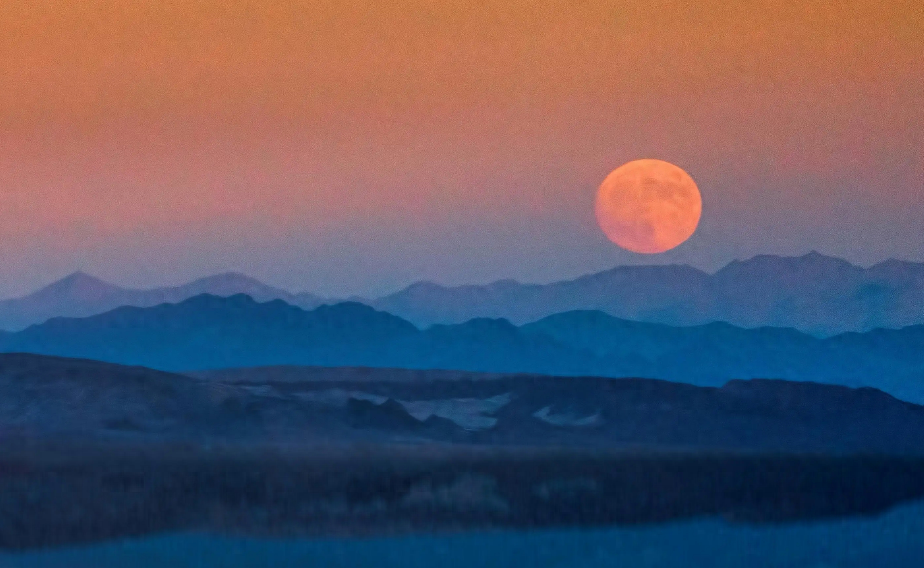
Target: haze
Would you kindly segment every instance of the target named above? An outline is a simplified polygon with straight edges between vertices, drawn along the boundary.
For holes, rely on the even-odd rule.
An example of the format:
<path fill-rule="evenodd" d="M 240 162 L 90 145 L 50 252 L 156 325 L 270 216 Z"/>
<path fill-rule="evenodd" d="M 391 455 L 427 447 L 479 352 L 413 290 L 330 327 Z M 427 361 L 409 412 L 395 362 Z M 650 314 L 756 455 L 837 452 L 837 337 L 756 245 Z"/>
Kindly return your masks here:
<path fill-rule="evenodd" d="M 170 284 L 225 270 L 243 271 L 275 285 L 335 296 L 384 293 L 421 278 L 449 284 L 507 278 L 544 282 L 634 262 L 684 262 L 706 269 L 758 253 L 799 254 L 813 249 L 867 265 L 889 257 L 924 260 L 924 32 L 924 15 L 917 2 L 661 2 L 536 2 L 488 0 L 475 8 L 465 2 L 325 2 L 209 0 L 169 3 L 86 0 L 82 2 L 8 0 L 0 6 L 0 259 L 0 296 L 18 295 L 78 268 L 131 287 Z M 641 156 L 676 162 L 695 178 L 703 194 L 705 215 L 694 239 L 665 255 L 641 258 L 611 245 L 595 225 L 594 191 L 610 169 Z"/>

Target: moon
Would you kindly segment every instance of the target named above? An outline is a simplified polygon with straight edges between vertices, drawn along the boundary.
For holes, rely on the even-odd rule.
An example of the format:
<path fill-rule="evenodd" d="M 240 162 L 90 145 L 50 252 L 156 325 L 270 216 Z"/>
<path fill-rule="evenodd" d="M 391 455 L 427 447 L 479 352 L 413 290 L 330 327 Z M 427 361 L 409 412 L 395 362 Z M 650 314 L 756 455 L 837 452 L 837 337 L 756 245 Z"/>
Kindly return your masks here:
<path fill-rule="evenodd" d="M 614 170 L 604 179 L 597 193 L 595 210 L 599 226 L 609 239 L 620 247 L 633 252 L 645 254 L 663 253 L 680 245 L 693 235 L 699 223 L 702 211 L 702 201 L 700 192 L 694 180 L 680 167 L 664 161 L 653 159 L 640 159 L 625 164 Z"/>

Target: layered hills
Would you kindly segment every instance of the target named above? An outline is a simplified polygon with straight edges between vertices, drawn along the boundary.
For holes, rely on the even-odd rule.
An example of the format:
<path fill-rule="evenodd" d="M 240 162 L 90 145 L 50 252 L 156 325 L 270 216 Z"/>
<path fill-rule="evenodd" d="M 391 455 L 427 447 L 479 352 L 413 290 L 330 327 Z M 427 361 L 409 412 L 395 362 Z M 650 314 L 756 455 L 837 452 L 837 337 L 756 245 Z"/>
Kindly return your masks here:
<path fill-rule="evenodd" d="M 79 357 L 171 371 L 278 365 L 356 366 L 617 377 L 637 376 L 717 386 L 733 379 L 770 378 L 876 387 L 907 400 L 924 402 L 924 326 L 843 334 L 822 339 L 793 329 L 777 328 L 746 329 L 722 323 L 682 327 L 622 320 L 598 311 L 580 311 L 558 314 L 520 327 L 504 319 L 476 319 L 456 325 L 436 325 L 421 329 L 399 317 L 352 301 L 305 310 L 278 300 L 259 302 L 243 294 L 225 298 L 202 294 L 176 304 L 163 304 L 149 308 L 123 307 L 88 318 L 58 318 L 0 338 L 0 351 Z"/>
<path fill-rule="evenodd" d="M 169 302 L 174 303 L 202 294 L 228 296 L 242 293 L 262 301 L 281 299 L 293 304 L 311 308 L 323 303 L 322 299 L 307 293 L 295 294 L 267 285 L 247 276 L 236 273 L 220 274 L 199 279 L 183 285 L 142 290 L 120 287 L 82 272 L 76 272 L 37 291 L 24 297 L 0 301 L 0 330 L 19 330 L 55 317 L 82 317 L 102 313 L 121 306 L 147 307 Z"/>
<path fill-rule="evenodd" d="M 695 325 L 721 321 L 744 327 L 792 327 L 818 336 L 883 327 L 895 328 L 924 323 L 924 264 L 889 260 L 866 269 L 816 252 L 799 257 L 759 256 L 743 261 L 734 261 L 712 275 L 684 265 L 650 266 L 625 266 L 571 280 L 542 285 L 526 284 L 506 280 L 484 285 L 446 287 L 431 283 L 419 283 L 369 304 L 419 324 L 458 323 L 477 317 L 505 318 L 522 324 L 557 313 L 575 310 L 598 310 L 620 318 L 674 325 Z"/>
<path fill-rule="evenodd" d="M 462 323 L 475 318 L 505 318 L 518 325 L 570 310 L 594 310 L 625 319 L 674 325 L 698 325 L 721 320 L 742 327 L 790 327 L 821 336 L 846 332 L 924 324 L 924 264 L 891 260 L 866 268 L 816 253 L 795 257 L 765 255 L 731 263 L 713 274 L 683 265 L 651 266 L 625 266 L 567 281 L 544 284 L 523 284 L 509 279 L 482 285 L 446 286 L 422 281 L 382 298 L 356 299 L 363 303 L 401 317 L 419 326 Z M 122 306 L 150 307 L 164 302 L 175 303 L 203 293 L 227 297 L 241 292 L 261 301 L 278 299 L 310 310 L 324 301 L 311 293 L 293 294 L 239 274 L 220 274 L 181 286 L 143 290 L 119 287 L 78 272 L 28 296 L 0 302 L 0 329 L 16 330 L 60 316 L 81 317 L 98 314 Z"/>

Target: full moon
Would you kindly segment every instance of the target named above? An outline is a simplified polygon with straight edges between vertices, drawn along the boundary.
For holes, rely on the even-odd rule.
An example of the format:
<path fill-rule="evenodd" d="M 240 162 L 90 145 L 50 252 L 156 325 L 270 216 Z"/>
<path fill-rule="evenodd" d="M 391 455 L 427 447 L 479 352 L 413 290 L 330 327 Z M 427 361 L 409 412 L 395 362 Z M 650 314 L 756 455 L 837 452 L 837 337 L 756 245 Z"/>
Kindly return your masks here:
<path fill-rule="evenodd" d="M 633 252 L 648 254 L 662 253 L 678 246 L 691 237 L 697 228 L 702 213 L 702 202 L 699 190 L 693 179 L 682 169 L 670 163 L 653 159 L 641 159 L 624 164 L 609 174 L 602 183 L 597 194 L 595 207 L 598 224 L 609 239 L 620 247 Z"/>

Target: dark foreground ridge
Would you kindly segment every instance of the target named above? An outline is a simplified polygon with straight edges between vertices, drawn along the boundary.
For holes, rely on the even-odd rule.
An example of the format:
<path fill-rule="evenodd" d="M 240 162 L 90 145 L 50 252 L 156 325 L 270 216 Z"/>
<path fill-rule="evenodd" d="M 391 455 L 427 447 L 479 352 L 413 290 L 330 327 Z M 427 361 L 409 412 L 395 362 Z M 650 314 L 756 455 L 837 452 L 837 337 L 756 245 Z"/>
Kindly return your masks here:
<path fill-rule="evenodd" d="M 263 368 L 207 372 L 189 376 L 85 360 L 13 354 L 0 355 L 0 547 L 16 550 L 168 531 L 202 530 L 273 535 L 332 534 L 349 535 L 501 527 L 523 527 L 646 523 L 713 514 L 747 522 L 771 522 L 842 515 L 874 514 L 902 502 L 924 498 L 924 408 L 874 390 L 781 381 L 738 381 L 716 388 L 641 379 L 577 378 L 390 369 Z"/>
<path fill-rule="evenodd" d="M 36 439 L 54 439 L 64 435 L 78 439 L 145 443 L 164 440 L 203 444 L 292 445 L 386 443 L 524 447 L 553 447 L 628 450 L 924 455 L 924 408 L 873 389 L 773 380 L 732 381 L 721 387 L 704 387 L 647 379 L 512 375 L 390 369 L 259 368 L 195 373 L 191 376 L 90 361 L 22 354 L 0 354 L 0 433 Z"/>

